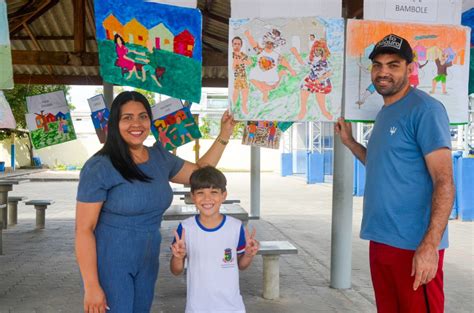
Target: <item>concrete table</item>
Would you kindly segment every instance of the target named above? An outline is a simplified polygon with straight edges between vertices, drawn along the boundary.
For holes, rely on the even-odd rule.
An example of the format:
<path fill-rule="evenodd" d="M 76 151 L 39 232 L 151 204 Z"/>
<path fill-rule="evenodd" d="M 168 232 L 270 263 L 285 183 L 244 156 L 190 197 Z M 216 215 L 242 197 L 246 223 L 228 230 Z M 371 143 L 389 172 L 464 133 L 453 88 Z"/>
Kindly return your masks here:
<path fill-rule="evenodd" d="M 52 200 L 32 200 L 25 202 L 25 205 L 33 205 L 36 211 L 36 229 L 44 229 L 45 227 L 45 212 L 49 204 L 50 205 L 54 203 L 54 201 Z"/>
<path fill-rule="evenodd" d="M 182 187 L 178 188 L 172 188 L 173 194 L 174 195 L 176 195 L 185 196 L 190 194 L 190 188 Z"/>
<path fill-rule="evenodd" d="M 290 243 L 286 241 L 260 241 L 260 248 L 257 254 L 262 255 L 263 259 L 263 298 L 271 300 L 279 298 L 279 261 L 280 255 L 285 254 L 297 254 L 298 252 L 297 248 Z"/>
<path fill-rule="evenodd" d="M 13 185 L 17 185 L 22 183 L 29 182 L 29 180 L 27 179 L 2 179 L 4 180 L 0 180 L 0 205 L 4 205 L 3 204 L 7 205 L 8 203 L 8 192 L 13 190 Z M 4 229 L 6 229 L 8 224 L 8 213 L 7 208 L 2 210 L 2 222 L 0 226 Z"/>
<path fill-rule="evenodd" d="M 28 199 L 24 196 L 9 196 L 8 199 L 8 204 L 7 208 L 8 212 L 8 226 L 12 226 L 17 224 L 18 216 L 18 202 Z"/>
<path fill-rule="evenodd" d="M 163 220 L 183 220 L 199 213 L 194 205 L 180 205 L 171 205 L 165 212 L 163 216 Z M 231 216 L 240 220 L 245 223 L 248 221 L 248 213 L 243 207 L 238 204 L 223 204 L 220 209 L 220 213 Z"/>

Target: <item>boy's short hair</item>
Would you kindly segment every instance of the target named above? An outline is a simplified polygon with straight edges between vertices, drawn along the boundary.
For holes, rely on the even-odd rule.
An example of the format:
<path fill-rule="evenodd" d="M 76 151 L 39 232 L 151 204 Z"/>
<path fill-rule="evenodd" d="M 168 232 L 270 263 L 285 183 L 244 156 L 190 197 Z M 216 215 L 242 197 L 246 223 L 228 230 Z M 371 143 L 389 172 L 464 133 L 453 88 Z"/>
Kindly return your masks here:
<path fill-rule="evenodd" d="M 205 166 L 194 171 L 190 177 L 191 194 L 192 193 L 197 190 L 202 189 L 208 188 L 219 189 L 223 192 L 227 191 L 226 190 L 226 186 L 227 180 L 223 173 L 214 167 L 210 166 Z"/>

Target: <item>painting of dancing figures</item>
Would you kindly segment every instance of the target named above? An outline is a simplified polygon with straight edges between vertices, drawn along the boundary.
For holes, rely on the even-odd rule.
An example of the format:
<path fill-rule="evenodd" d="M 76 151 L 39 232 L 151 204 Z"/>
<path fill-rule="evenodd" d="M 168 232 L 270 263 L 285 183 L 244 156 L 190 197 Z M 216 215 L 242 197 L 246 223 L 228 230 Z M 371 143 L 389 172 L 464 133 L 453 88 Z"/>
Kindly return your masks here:
<path fill-rule="evenodd" d="M 231 107 L 236 119 L 245 120 L 314 121 L 334 121 L 340 114 L 342 91 L 342 80 L 344 41 L 344 21 L 338 18 L 304 17 L 305 18 L 247 19 L 231 19 L 229 30 L 229 90 Z"/>

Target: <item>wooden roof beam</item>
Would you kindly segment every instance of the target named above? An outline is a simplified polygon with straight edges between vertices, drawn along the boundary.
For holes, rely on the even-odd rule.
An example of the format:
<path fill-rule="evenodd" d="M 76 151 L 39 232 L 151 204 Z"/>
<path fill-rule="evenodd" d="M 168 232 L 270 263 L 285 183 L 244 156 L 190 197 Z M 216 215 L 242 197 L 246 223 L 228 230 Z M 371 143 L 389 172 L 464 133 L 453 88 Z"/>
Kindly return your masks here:
<path fill-rule="evenodd" d="M 98 53 L 78 53 L 66 52 L 36 51 L 16 50 L 12 50 L 12 63 L 18 65 L 32 65 L 55 66 L 99 66 Z"/>
<path fill-rule="evenodd" d="M 29 24 L 35 20 L 59 2 L 59 0 L 38 0 L 36 1 L 30 1 L 27 5 L 23 7 L 15 13 L 8 16 L 9 22 L 10 37 L 19 31 L 20 31 L 23 26 Z"/>
<path fill-rule="evenodd" d="M 101 76 L 78 76 L 68 75 L 70 76 L 62 75 L 40 75 L 18 74 L 14 74 L 14 84 L 34 84 L 57 85 L 102 85 L 103 83 Z"/>
<path fill-rule="evenodd" d="M 84 52 L 86 48 L 85 43 L 85 23 L 86 7 L 85 0 L 73 0 L 74 10 L 74 52 Z"/>

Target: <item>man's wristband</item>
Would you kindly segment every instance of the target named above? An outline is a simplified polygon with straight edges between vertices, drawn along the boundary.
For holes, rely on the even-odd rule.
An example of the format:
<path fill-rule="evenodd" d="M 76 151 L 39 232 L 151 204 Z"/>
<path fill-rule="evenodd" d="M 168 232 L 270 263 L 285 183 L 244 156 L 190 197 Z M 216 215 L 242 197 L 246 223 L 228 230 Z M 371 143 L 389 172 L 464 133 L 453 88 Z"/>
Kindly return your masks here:
<path fill-rule="evenodd" d="M 227 140 L 222 139 L 221 137 L 217 137 L 216 140 L 216 141 L 225 146 L 226 145 L 227 145 L 229 141 Z"/>

